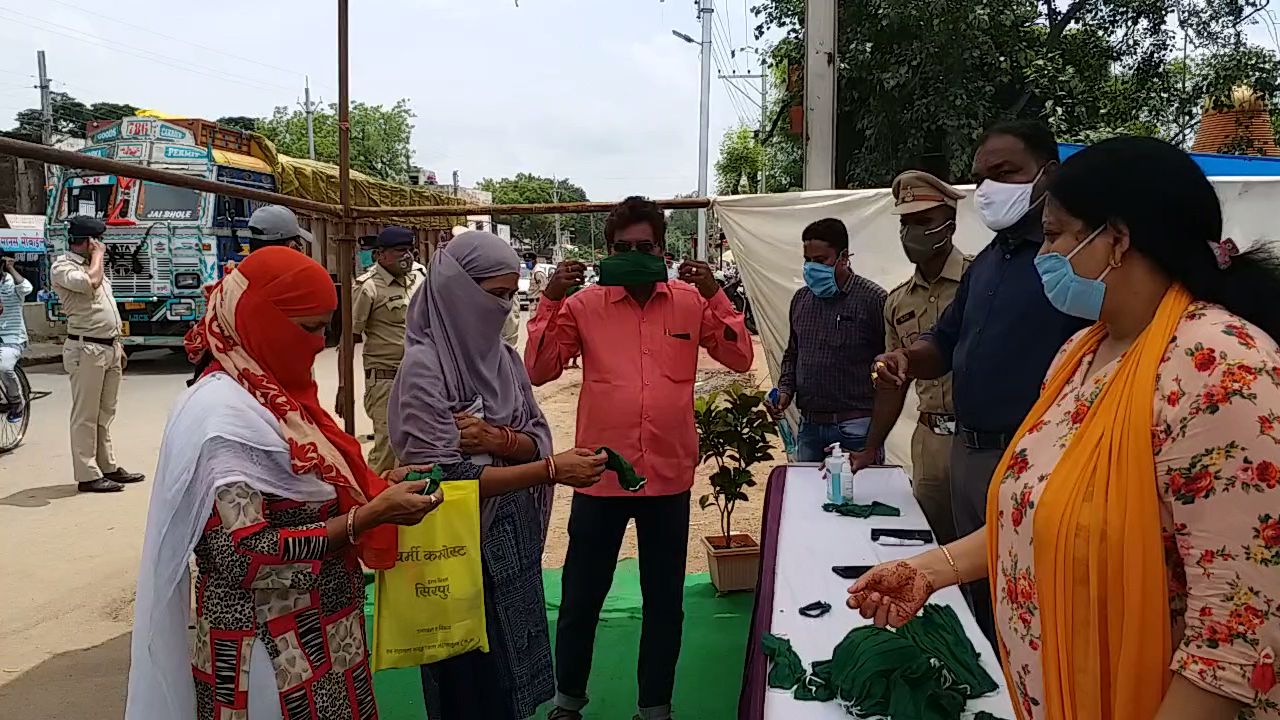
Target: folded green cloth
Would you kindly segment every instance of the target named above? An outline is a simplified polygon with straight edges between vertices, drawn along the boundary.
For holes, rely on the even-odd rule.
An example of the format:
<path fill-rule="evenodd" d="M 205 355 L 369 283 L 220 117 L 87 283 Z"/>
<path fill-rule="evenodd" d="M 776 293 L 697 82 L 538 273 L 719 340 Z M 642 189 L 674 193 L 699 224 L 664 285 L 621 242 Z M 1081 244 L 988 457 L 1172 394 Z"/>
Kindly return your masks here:
<path fill-rule="evenodd" d="M 907 638 L 928 655 L 943 663 L 955 680 L 955 686 L 963 692 L 966 698 L 980 697 L 998 690 L 998 684 L 980 664 L 979 654 L 966 634 L 956 612 L 948 606 L 928 603 L 921 614 L 897 630 L 899 635 Z"/>
<path fill-rule="evenodd" d="M 838 504 L 832 503 L 827 503 L 822 506 L 824 511 L 836 513 L 843 516 L 864 519 L 874 516 L 897 517 L 901 515 L 900 509 L 894 506 L 874 500 L 871 504 L 861 504 L 846 502 Z"/>
<path fill-rule="evenodd" d="M 599 447 L 596 452 L 605 452 L 608 457 L 605 468 L 615 472 L 622 488 L 630 492 L 636 492 L 643 488 L 647 481 L 646 477 L 638 474 L 630 462 L 609 447 Z"/>
<path fill-rule="evenodd" d="M 443 471 L 440 466 L 434 466 L 430 471 L 425 473 L 415 471 L 409 472 L 405 477 L 405 481 L 409 482 L 427 480 L 427 485 L 422 492 L 423 495 L 430 495 L 435 493 L 439 488 L 440 482 L 443 478 Z"/>
<path fill-rule="evenodd" d="M 770 633 L 763 633 L 761 640 L 763 653 L 772 661 L 768 679 L 768 687 L 790 690 L 805 678 L 806 672 L 800 659 L 787 639 L 781 638 Z"/>

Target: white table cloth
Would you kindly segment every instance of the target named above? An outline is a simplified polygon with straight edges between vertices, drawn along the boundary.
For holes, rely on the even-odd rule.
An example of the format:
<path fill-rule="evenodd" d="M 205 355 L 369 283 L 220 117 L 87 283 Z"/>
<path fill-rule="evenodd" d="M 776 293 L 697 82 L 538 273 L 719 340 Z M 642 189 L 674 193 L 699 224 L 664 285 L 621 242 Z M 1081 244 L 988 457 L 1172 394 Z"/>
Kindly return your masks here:
<path fill-rule="evenodd" d="M 908 558 L 935 546 L 895 547 L 878 545 L 870 540 L 871 528 L 928 529 L 928 523 L 913 496 L 907 474 L 899 467 L 870 468 L 858 473 L 852 502 L 869 503 L 877 500 L 900 508 L 901 517 L 850 518 L 822 511 L 826 487 L 816 466 L 789 466 L 778 531 L 771 633 L 788 639 L 807 667 L 814 661 L 829 659 L 836 644 L 853 628 L 870 623 L 844 604 L 851 581 L 836 576 L 830 568 L 839 565 L 872 565 L 886 561 Z M 935 594 L 929 602 L 949 605 L 956 611 L 987 672 L 1001 685 L 996 693 L 968 702 L 966 714 L 985 710 L 1005 719 L 1015 717 L 996 652 L 982 635 L 959 589 L 951 586 Z M 764 715 L 767 720 L 848 720 L 840 704 L 794 701 L 791 692 L 766 688 Z M 819 599 L 832 604 L 832 611 L 820 619 L 802 617 L 797 609 Z"/>

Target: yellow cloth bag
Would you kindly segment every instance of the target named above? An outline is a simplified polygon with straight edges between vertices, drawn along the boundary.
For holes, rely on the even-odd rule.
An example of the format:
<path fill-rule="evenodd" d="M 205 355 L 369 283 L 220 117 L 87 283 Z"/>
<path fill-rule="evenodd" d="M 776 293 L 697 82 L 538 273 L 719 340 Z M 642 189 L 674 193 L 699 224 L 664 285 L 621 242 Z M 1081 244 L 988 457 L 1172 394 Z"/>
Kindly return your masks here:
<path fill-rule="evenodd" d="M 399 553 L 394 568 L 376 573 L 373 635 L 371 665 L 374 670 L 416 666 L 448 659 L 473 650 L 489 651 L 486 629 L 480 533 L 479 488 L 477 480 L 441 482 L 445 501 L 416 526 L 399 528 Z"/>

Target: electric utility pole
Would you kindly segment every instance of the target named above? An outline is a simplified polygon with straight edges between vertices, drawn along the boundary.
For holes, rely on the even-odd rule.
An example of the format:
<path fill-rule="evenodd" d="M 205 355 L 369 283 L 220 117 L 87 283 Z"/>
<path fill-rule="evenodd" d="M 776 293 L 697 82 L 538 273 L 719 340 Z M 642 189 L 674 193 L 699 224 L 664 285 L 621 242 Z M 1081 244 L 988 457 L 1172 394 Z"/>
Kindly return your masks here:
<path fill-rule="evenodd" d="M 761 72 L 757 74 L 722 74 L 718 77 L 726 81 L 760 79 L 760 97 L 759 104 L 761 112 L 760 125 L 757 135 L 757 140 L 761 147 L 761 166 L 758 180 L 757 193 L 765 193 L 765 179 L 764 140 L 767 129 L 767 75 L 767 55 L 754 48 L 744 47 L 738 51 L 754 52 L 759 55 L 761 64 Z"/>
<path fill-rule="evenodd" d="M 555 225 L 554 230 L 555 236 L 552 259 L 556 261 L 559 256 L 561 241 L 561 214 L 557 212 L 554 217 L 554 221 Z M 552 191 L 553 203 L 558 203 L 559 199 L 558 192 L 558 178 L 553 175 L 553 186 Z"/>
<path fill-rule="evenodd" d="M 304 97 L 305 99 L 302 108 L 305 114 L 308 146 L 308 155 L 311 160 L 316 160 L 315 141 L 314 134 L 313 119 L 314 113 L 318 106 L 318 103 L 312 103 L 309 84 L 309 76 L 305 78 Z"/>
<path fill-rule="evenodd" d="M 41 104 L 41 131 L 42 145 L 53 145 L 53 131 L 54 127 L 50 79 L 47 74 L 44 50 L 37 50 L 38 76 Z"/>
<path fill-rule="evenodd" d="M 712 55 L 712 42 L 713 0 L 698 0 L 699 20 L 702 29 L 701 50 L 701 85 L 698 184 L 698 196 L 708 197 L 709 132 L 710 98 Z M 703 261 L 708 260 L 707 238 L 708 220 L 706 208 L 699 208 L 698 213 L 698 236 L 697 259 Z"/>

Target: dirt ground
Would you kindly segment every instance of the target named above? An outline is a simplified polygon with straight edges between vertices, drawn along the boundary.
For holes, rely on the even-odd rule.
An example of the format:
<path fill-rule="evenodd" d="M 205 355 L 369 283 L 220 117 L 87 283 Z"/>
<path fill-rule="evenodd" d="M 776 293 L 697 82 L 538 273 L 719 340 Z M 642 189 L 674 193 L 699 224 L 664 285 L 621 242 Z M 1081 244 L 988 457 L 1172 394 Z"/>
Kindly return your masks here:
<path fill-rule="evenodd" d="M 573 447 L 577 400 L 581 384 L 581 370 L 570 369 L 558 380 L 534 391 L 553 431 L 556 449 Z M 707 564 L 700 537 L 719 534 L 719 516 L 714 506 L 702 511 L 698 506 L 698 498 L 711 490 L 707 480 L 714 467 L 710 463 L 698 469 L 692 491 L 687 572 L 694 573 L 707 571 Z M 700 358 L 700 368 L 695 393 L 701 395 L 737 382 L 767 390 L 771 385 L 763 350 L 757 338 L 755 345 L 755 364 L 749 373 L 741 375 L 728 370 L 714 361 L 703 351 Z M 544 567 L 560 567 L 563 563 L 568 540 L 567 527 L 572 492 L 569 488 L 558 487 L 543 562 Z M 732 520 L 732 528 L 735 533 L 746 533 L 758 539 L 762 509 L 764 484 L 774 465 L 770 463 L 755 468 L 753 474 L 759 485 L 748 490 L 750 501 L 737 503 Z M 636 557 L 635 531 L 633 525 L 627 529 L 620 557 Z M 785 462 L 781 444 L 777 443 L 775 458 Z"/>

